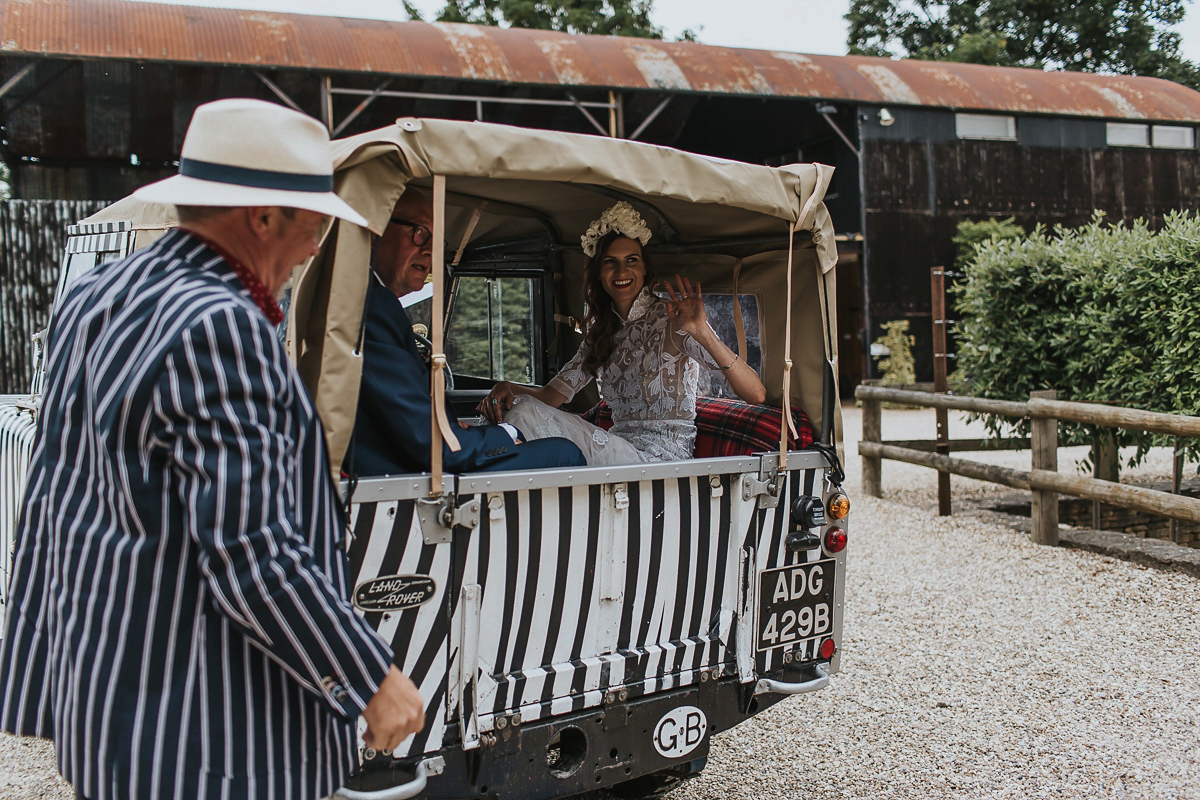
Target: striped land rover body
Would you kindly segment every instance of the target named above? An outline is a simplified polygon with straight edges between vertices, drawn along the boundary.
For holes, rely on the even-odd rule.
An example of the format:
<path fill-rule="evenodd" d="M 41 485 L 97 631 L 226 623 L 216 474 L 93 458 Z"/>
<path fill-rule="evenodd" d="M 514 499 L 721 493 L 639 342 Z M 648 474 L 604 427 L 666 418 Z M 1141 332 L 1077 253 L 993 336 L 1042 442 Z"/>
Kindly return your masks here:
<path fill-rule="evenodd" d="M 36 426 L 33 414 L 21 405 L 29 400 L 28 396 L 0 395 L 0 619 L 5 614 L 8 586 L 11 575 L 12 557 L 15 545 L 15 535 L 22 505 L 24 486 L 31 457 Z"/>
<path fill-rule="evenodd" d="M 365 479 L 343 486 L 350 512 L 346 541 L 355 608 L 394 646 L 396 664 L 417 684 L 426 704 L 426 726 L 392 752 L 360 745 L 361 769 L 337 796 L 358 800 L 406 797 L 548 800 L 606 787 L 627 797 L 656 793 L 702 770 L 714 736 L 791 695 L 822 689 L 839 667 L 846 568 L 844 503 L 833 445 L 838 433 L 835 233 L 823 201 L 833 168 L 810 163 L 776 168 L 722 161 L 638 142 L 455 121 L 402 119 L 395 126 L 346 139 L 335 146 L 340 191 L 363 205 L 364 216 L 384 223 L 399 188 L 411 184 L 432 193 L 456 261 L 448 277 L 436 263 L 430 309 L 443 302 L 443 331 L 431 327 L 431 354 L 443 354 L 457 315 L 490 344 L 486 363 L 446 357 L 454 378 L 446 397 L 464 419 L 499 379 L 544 384 L 575 350 L 582 307 L 584 258 L 573 237 L 619 198 L 631 202 L 652 228 L 655 266 L 703 283 L 710 314 L 747 364 L 755 356 L 770 405 L 697 411 L 697 447 L 692 460 L 620 467 L 448 475 L 417 474 Z M 297 303 L 286 341 L 309 355 L 307 380 L 332 442 L 352 430 L 353 380 L 361 354 L 331 332 L 357 330 L 373 238 L 365 230 L 339 223 L 292 289 L 297 298 L 328 296 L 328 302 Z M 152 241 L 173 224 L 160 210 L 125 199 L 72 228 L 58 291 L 82 272 Z M 20 463 L 26 418 L 0 405 L 0 445 Z M 772 450 L 784 408 L 798 412 L 787 458 Z M 0 541 L 7 548 L 9 499 L 6 494 Z"/>
<path fill-rule="evenodd" d="M 458 524 L 445 528 L 430 511 L 428 476 L 360 481 L 355 490 L 349 551 L 357 605 L 401 655 L 400 666 L 418 684 L 431 709 L 425 730 L 405 743 L 394 757 L 434 753 L 447 745 L 487 752 L 506 729 L 565 720 L 585 712 L 718 680 L 752 688 L 758 679 L 791 663 L 814 662 L 821 641 L 840 638 L 845 553 L 829 557 L 819 548 L 803 552 L 788 550 L 789 508 L 800 496 L 824 497 L 826 460 L 818 451 L 791 452 L 776 495 L 769 479 L 779 454 L 556 472 L 524 472 L 447 476 L 446 488 L 459 512 Z M 828 615 L 817 633 L 761 647 L 760 576 L 783 566 L 822 561 L 822 577 L 831 581 Z M 384 612 L 369 597 L 432 583 L 430 590 L 400 598 Z M 840 657 L 834 654 L 828 671 L 836 671 Z"/>
<path fill-rule="evenodd" d="M 0 619 L 4 614 L 13 552 L 36 425 L 34 409 L 42 392 L 45 376 L 39 356 L 36 360 L 29 395 L 0 395 Z M 127 255 L 132 241 L 132 225 L 128 222 L 109 222 L 86 225 L 71 225 L 67 230 L 69 237 L 57 284 L 56 298 L 61 297 L 65 286 L 100 263 Z"/>

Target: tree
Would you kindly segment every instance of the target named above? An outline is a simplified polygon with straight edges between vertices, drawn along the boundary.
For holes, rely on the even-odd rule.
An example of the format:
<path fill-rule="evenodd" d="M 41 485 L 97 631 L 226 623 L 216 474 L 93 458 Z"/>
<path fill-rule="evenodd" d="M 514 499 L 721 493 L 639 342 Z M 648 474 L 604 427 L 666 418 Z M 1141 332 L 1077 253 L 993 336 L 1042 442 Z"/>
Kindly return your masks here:
<path fill-rule="evenodd" d="M 553 30 L 576 34 L 614 35 L 655 39 L 663 39 L 663 30 L 649 19 L 654 0 L 447 0 L 446 4 L 436 20 L 444 22 L 462 22 L 497 26 Z M 695 41 L 695 32 L 685 30 L 681 38 Z"/>
<path fill-rule="evenodd" d="M 1167 28 L 1183 20 L 1186 0 L 1094 0 L 1088 3 L 1053 3 L 1046 0 L 959 0 L 953 3 L 930 0 L 853 0 L 845 18 L 849 23 L 848 48 L 851 55 L 897 56 L 919 59 L 1161 77 L 1200 89 L 1200 69 L 1180 55 L 1180 36 Z"/>

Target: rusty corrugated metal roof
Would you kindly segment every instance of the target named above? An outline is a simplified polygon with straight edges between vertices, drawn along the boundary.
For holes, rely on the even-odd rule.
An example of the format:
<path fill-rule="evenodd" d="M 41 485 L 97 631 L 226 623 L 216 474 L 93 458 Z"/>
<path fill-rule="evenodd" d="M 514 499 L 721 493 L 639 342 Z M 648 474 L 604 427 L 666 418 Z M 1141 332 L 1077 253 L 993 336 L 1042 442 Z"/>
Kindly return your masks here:
<path fill-rule="evenodd" d="M 858 103 L 927 106 L 972 110 L 1175 121 L 1200 122 L 1200 93 L 1161 79 L 846 56 L 810 55 L 673 42 L 455 24 L 382 21 L 107 0 L 0 0 L 0 54 L 261 66 L 274 68 L 358 72 L 570 87 L 590 87 L 806 98 Z"/>

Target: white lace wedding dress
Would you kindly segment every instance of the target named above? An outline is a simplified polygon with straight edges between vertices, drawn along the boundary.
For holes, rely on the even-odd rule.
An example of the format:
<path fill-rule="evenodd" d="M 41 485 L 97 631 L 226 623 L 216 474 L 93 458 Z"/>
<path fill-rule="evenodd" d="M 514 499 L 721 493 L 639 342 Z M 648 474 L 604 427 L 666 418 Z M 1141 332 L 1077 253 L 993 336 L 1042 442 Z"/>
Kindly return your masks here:
<path fill-rule="evenodd" d="M 558 436 L 568 438 L 580 447 L 590 467 L 646 462 L 691 459 L 696 434 L 695 421 L 701 363 L 711 370 L 719 368 L 706 349 L 685 332 L 671 329 L 666 301 L 643 289 L 615 338 L 613 354 L 599 372 L 600 394 L 612 410 L 614 424 L 608 432 L 570 413 L 554 409 L 529 396 L 519 395 L 505 418 L 530 439 Z M 593 379 L 581 366 L 586 355 L 586 343 L 548 385 L 569 400 Z"/>

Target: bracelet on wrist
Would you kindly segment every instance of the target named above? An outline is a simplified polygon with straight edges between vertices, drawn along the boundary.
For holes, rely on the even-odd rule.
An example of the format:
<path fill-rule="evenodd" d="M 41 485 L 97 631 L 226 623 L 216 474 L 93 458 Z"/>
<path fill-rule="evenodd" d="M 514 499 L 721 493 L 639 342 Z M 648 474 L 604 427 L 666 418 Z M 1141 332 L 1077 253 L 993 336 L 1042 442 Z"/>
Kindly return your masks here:
<path fill-rule="evenodd" d="M 740 358 L 740 354 L 735 354 L 734 359 L 728 365 L 724 366 L 718 365 L 718 369 L 722 371 L 726 371 L 733 367 L 737 363 Z"/>

